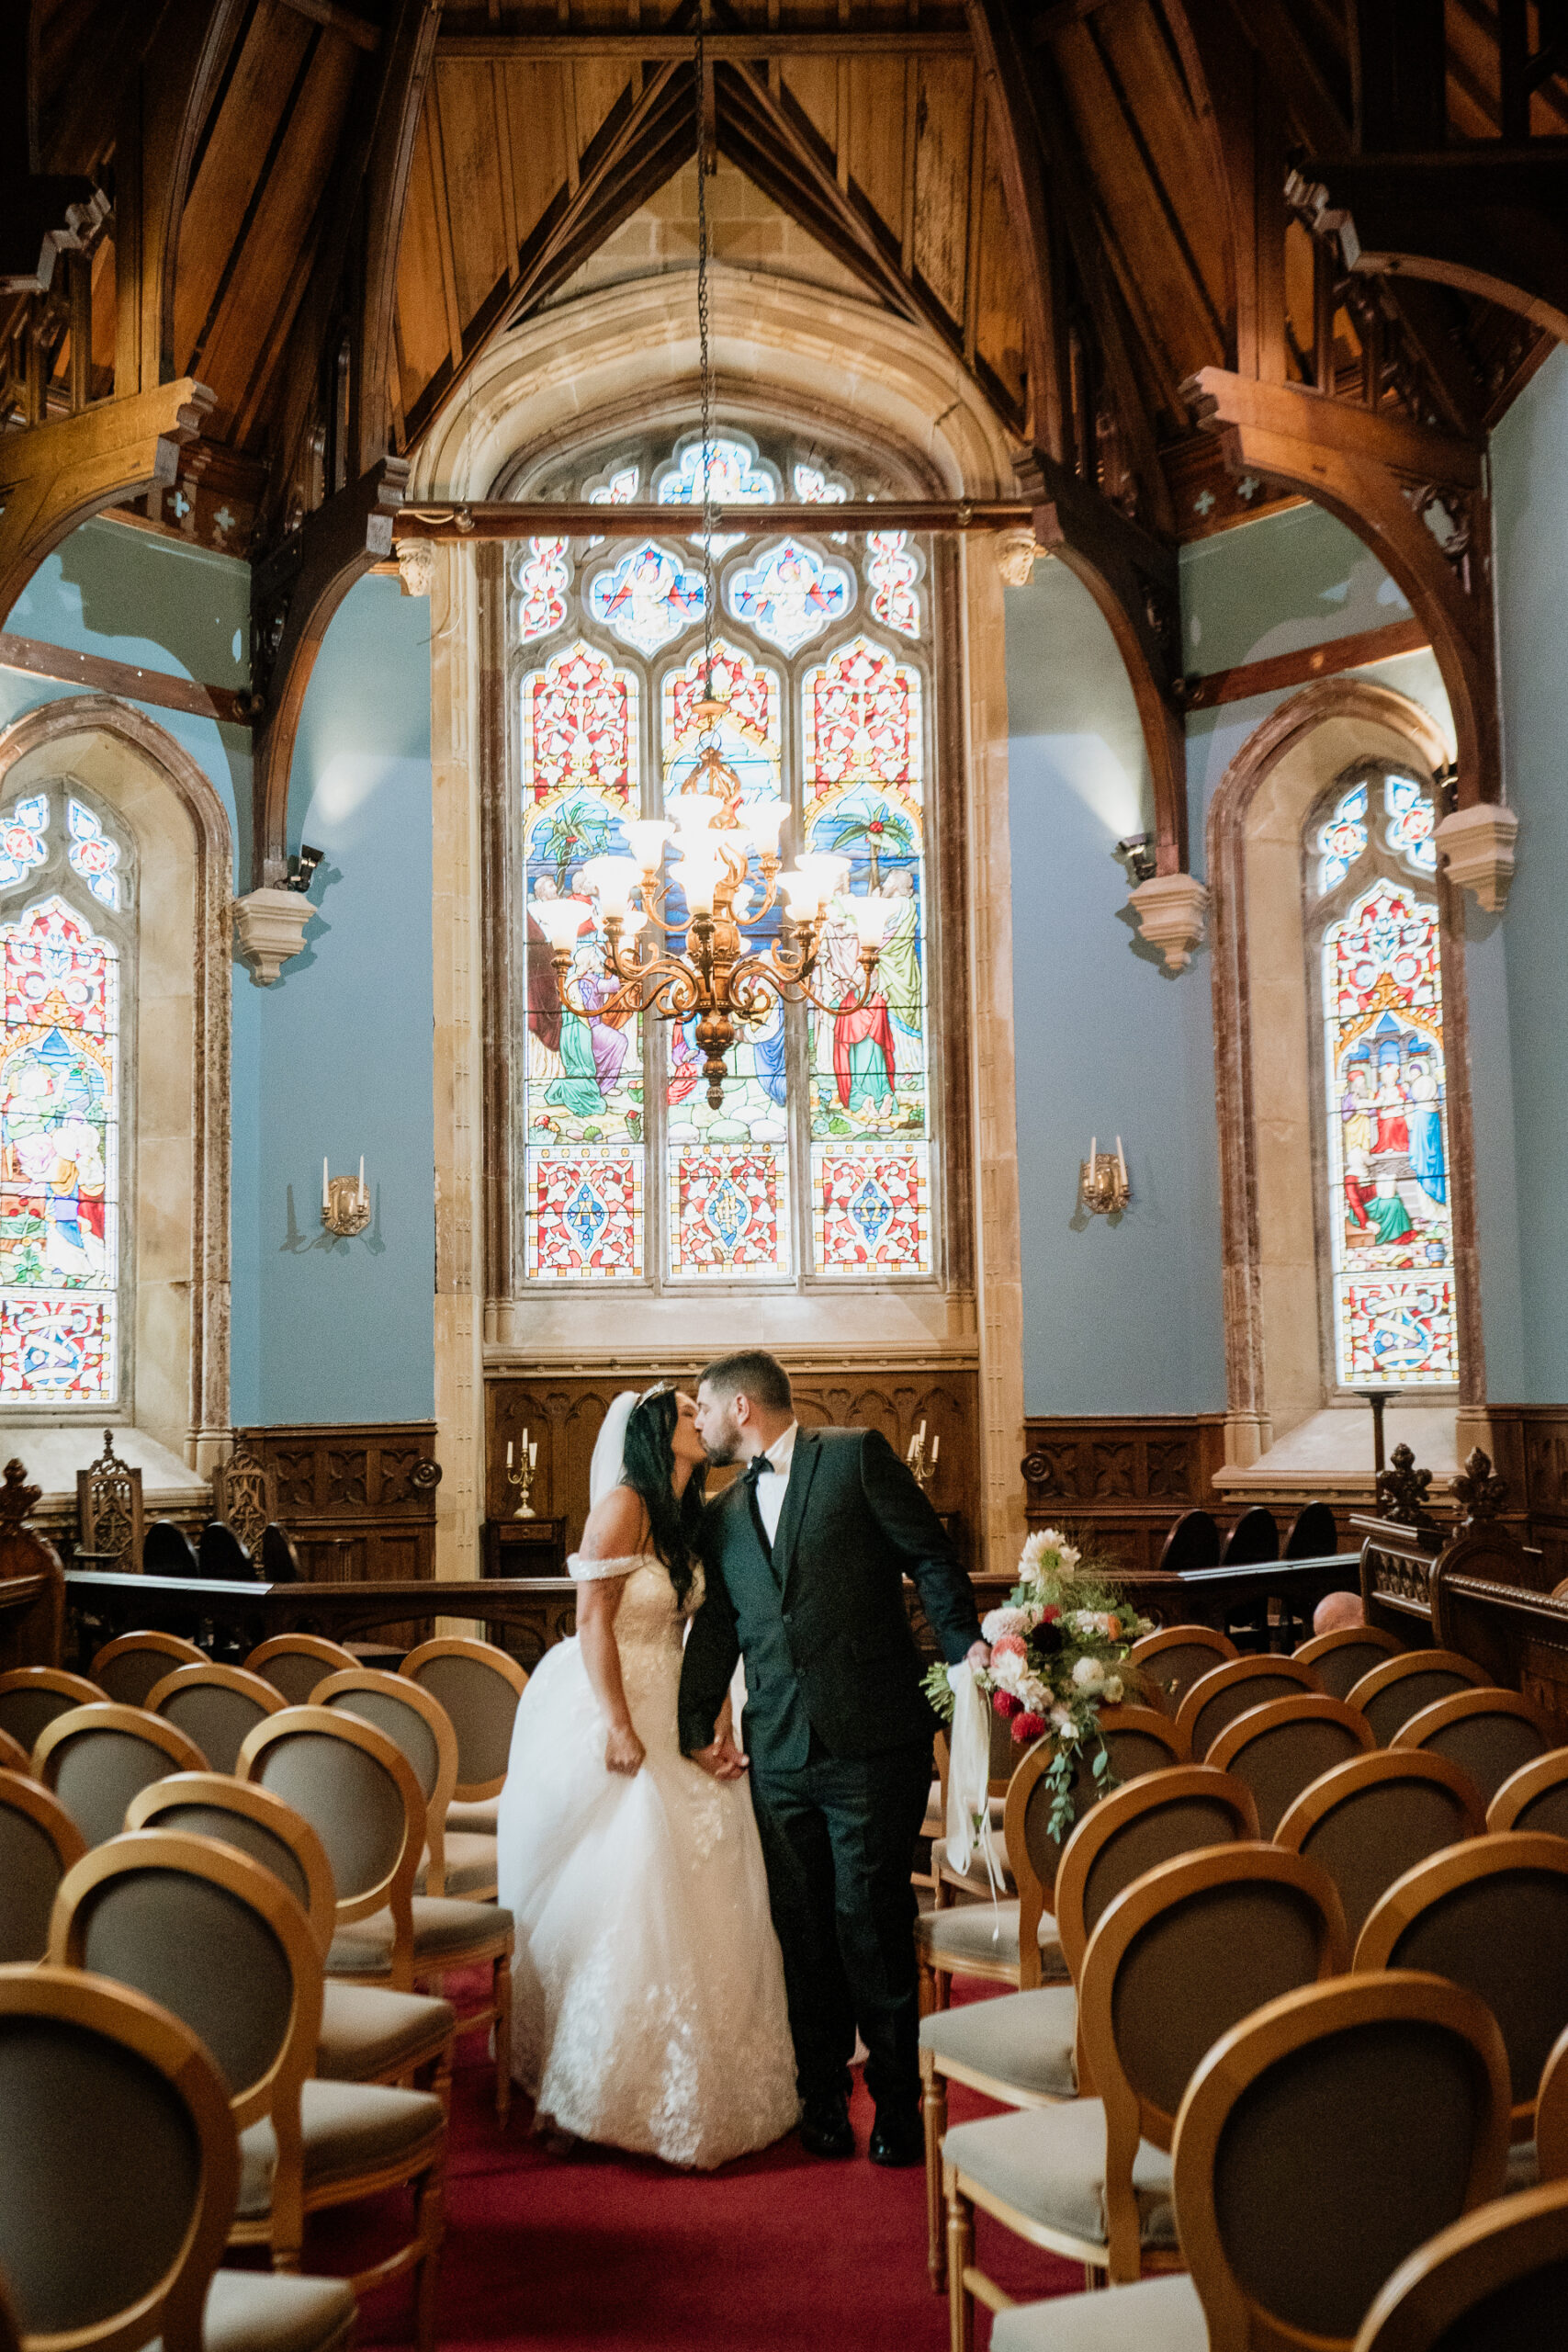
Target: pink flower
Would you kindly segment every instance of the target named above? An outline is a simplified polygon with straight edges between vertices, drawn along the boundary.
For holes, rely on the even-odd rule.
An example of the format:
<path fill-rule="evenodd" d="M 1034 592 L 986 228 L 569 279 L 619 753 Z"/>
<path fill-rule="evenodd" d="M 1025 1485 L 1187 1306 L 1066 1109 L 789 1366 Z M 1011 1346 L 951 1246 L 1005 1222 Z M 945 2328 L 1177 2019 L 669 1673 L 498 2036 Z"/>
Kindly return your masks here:
<path fill-rule="evenodd" d="M 1010 1692 L 998 1690 L 994 1693 L 992 1701 L 993 1712 L 1003 1720 L 1008 1720 L 1022 1713 L 1022 1703 L 1016 1696 Z"/>
<path fill-rule="evenodd" d="M 1025 1711 L 1016 1714 L 1011 1723 L 1011 1739 L 1015 1744 L 1023 1745 L 1037 1739 L 1045 1732 L 1047 1725 L 1045 1718 L 1040 1714 Z"/>
<path fill-rule="evenodd" d="M 1021 1658 L 1027 1655 L 1024 1641 L 1016 1634 L 1005 1634 L 992 1645 L 993 1657 L 1007 1655 L 1015 1655 Z"/>

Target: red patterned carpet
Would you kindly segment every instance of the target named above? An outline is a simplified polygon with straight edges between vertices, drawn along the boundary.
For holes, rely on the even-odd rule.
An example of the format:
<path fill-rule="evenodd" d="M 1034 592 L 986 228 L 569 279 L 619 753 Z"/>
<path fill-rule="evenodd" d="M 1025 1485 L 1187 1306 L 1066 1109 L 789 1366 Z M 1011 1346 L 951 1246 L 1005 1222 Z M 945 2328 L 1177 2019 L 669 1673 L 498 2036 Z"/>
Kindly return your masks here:
<path fill-rule="evenodd" d="M 440 2336 L 443 2352 L 496 2352 L 496 2347 L 568 2346 L 575 2352 L 945 2352 L 947 2307 L 926 2285 L 922 2173 L 882 2171 L 864 2159 L 826 2164 L 803 2156 L 793 2140 L 706 2177 L 674 2173 L 651 2161 L 604 2152 L 553 2158 L 530 2137 L 526 2104 L 515 2108 L 506 2133 L 497 2129 L 478 2036 L 463 2044 L 454 2102 L 448 2228 L 443 2262 Z M 1023 2246 L 980 2217 L 979 2259 L 1019 2298 L 1077 2289 L 1081 2273 Z M 366 2299 L 359 2344 L 393 2346 L 411 2341 L 412 2300 L 405 2283 Z M 335 2216 L 321 2216 L 307 2237 L 306 2267 L 349 2268 L 366 2242 Z M 870 2100 L 858 2089 L 852 2112 L 863 2150 L 871 2123 Z M 955 2094 L 954 2120 L 987 2111 L 984 2102 Z M 989 2316 L 979 2312 L 978 2346 L 988 2344 Z"/>

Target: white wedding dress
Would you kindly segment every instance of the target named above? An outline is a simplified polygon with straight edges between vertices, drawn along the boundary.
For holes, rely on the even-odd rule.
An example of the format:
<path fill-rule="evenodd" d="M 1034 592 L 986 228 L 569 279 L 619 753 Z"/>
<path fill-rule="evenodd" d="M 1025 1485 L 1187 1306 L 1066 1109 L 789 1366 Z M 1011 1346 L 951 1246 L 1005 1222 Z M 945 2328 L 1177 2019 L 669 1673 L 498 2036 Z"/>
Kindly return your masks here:
<path fill-rule="evenodd" d="M 604 1762 L 606 1729 L 575 1636 L 547 1651 L 518 1705 L 499 1819 L 499 1898 L 515 1919 L 513 2071 L 545 2120 L 581 2137 L 705 2169 L 772 2143 L 794 2127 L 800 2112 L 783 1973 L 748 1782 L 715 1781 L 680 1753 L 676 1718 L 684 1622 L 702 1599 L 701 1569 L 682 1612 L 662 1563 L 648 1555 L 568 1564 L 577 1579 L 627 1577 L 615 1624 L 626 1697 L 647 1758 L 635 1778 L 611 1774 Z"/>

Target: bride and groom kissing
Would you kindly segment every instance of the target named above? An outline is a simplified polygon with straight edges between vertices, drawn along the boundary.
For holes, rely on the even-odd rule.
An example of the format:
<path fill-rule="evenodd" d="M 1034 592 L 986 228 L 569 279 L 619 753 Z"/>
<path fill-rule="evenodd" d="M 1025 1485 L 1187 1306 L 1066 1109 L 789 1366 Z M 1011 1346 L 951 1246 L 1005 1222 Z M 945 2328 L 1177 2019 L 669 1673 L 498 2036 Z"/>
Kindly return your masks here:
<path fill-rule="evenodd" d="M 578 1582 L 578 1634 L 547 1652 L 519 1703 L 499 1823 L 501 1896 L 515 1917 L 513 2072 L 536 2102 L 536 2126 L 706 2170 L 798 2128 L 802 2148 L 822 2158 L 855 2154 L 847 2100 L 858 2029 L 876 2115 L 868 2154 L 881 2165 L 920 2160 L 918 1984 L 910 1871 L 930 1789 L 932 1727 L 901 1581 L 909 1574 L 945 1659 L 985 1659 L 973 1593 L 937 1516 L 908 1468 L 876 1430 L 800 1427 L 784 1368 L 762 1351 L 740 1351 L 707 1366 L 694 1400 L 665 1383 L 615 1399 L 595 1447 L 582 1547 L 568 1565 Z M 744 1472 L 710 1503 L 704 1497 L 708 1466 L 734 1463 Z M 730 1690 L 744 1668 L 742 1720 Z"/>

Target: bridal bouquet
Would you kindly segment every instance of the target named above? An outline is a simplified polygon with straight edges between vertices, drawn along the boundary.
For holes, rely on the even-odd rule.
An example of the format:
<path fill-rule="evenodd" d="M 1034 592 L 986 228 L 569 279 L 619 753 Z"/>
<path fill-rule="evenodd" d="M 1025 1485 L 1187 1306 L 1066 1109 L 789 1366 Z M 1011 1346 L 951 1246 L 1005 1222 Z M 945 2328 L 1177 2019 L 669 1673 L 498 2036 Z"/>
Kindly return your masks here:
<path fill-rule="evenodd" d="M 1064 1839 L 1076 1818 L 1072 1788 L 1080 1756 L 1091 1741 L 1099 1745 L 1091 1768 L 1097 1784 L 1111 1778 L 1110 1758 L 1099 1730 L 1100 1707 L 1120 1702 L 1139 1679 L 1127 1664 L 1131 1645 L 1153 1628 L 1061 1532 L 1047 1529 L 1028 1538 L 1020 1560 L 1020 1578 L 1007 1604 L 987 1614 L 981 1630 L 991 1649 L 990 1664 L 974 1678 L 996 1714 L 1009 1721 L 1012 1740 L 1021 1747 L 1050 1736 L 1055 1751 L 1045 1776 L 1053 1790 L 1050 1834 Z M 939 1663 L 926 1677 L 927 1694 L 943 1720 L 953 1721 L 954 1700 L 946 1668 Z"/>

